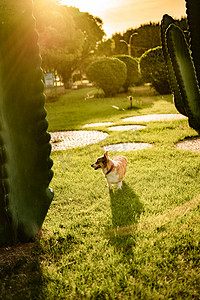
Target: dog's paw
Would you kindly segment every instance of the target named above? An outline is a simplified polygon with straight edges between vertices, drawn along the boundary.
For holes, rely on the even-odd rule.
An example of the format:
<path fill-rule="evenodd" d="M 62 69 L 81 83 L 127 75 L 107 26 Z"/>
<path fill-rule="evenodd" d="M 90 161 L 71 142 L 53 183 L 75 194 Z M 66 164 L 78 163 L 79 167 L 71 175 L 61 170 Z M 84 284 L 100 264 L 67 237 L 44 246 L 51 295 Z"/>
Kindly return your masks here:
<path fill-rule="evenodd" d="M 122 182 L 119 182 L 117 188 L 118 189 L 120 189 L 121 191 L 122 187 Z"/>
<path fill-rule="evenodd" d="M 112 184 L 107 183 L 107 188 L 108 186 L 109 190 L 112 190 L 113 187 Z"/>

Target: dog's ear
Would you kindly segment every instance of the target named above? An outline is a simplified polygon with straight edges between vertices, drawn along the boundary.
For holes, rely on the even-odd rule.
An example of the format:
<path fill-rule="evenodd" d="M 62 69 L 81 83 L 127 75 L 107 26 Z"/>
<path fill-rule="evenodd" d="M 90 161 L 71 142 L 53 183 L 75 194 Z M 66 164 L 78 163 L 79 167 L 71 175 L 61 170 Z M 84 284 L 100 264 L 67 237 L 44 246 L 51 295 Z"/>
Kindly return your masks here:
<path fill-rule="evenodd" d="M 108 152 L 107 150 L 104 154 L 104 158 L 108 159 Z"/>

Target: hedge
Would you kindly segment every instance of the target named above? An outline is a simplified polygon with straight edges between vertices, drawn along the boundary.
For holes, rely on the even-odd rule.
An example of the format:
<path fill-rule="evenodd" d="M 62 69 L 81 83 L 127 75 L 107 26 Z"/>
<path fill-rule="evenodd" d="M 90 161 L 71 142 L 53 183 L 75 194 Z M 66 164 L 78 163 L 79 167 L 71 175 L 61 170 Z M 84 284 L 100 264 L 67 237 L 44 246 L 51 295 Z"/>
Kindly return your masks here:
<path fill-rule="evenodd" d="M 151 83 L 152 85 L 155 89 L 157 91 L 161 94 L 168 94 L 170 93 L 170 89 L 168 80 L 167 75 L 167 69 L 165 61 L 163 56 L 162 47 L 158 46 L 158 47 L 151 49 L 147 51 L 141 56 L 139 65 L 142 78 L 143 81 L 146 82 Z"/>
<path fill-rule="evenodd" d="M 127 77 L 125 82 L 123 86 L 123 87 L 126 93 L 127 92 L 129 87 L 133 86 L 134 84 L 137 85 L 140 81 L 140 75 L 138 65 L 138 61 L 134 58 L 130 56 L 126 55 L 116 55 L 115 57 L 119 59 L 125 63 L 127 68 Z"/>
<path fill-rule="evenodd" d="M 127 71 L 126 64 L 118 59 L 116 58 L 107 57 L 98 60 L 90 64 L 86 71 L 87 76 L 90 81 L 95 83 L 97 87 L 101 88 L 104 92 L 106 97 L 114 96 L 120 89 L 124 84 L 127 76 Z"/>

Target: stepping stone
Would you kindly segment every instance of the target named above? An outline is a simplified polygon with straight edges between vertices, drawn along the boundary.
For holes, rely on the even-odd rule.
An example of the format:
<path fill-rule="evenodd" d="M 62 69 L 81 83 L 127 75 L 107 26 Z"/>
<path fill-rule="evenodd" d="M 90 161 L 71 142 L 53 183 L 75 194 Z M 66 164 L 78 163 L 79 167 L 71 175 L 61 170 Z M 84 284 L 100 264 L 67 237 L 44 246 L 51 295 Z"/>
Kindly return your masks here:
<path fill-rule="evenodd" d="M 119 143 L 121 144 L 116 144 L 105 146 L 104 149 L 106 151 L 116 151 L 120 152 L 125 151 L 132 151 L 141 150 L 149 148 L 150 148 L 154 145 L 147 143 Z"/>
<path fill-rule="evenodd" d="M 199 137 L 197 138 L 193 138 L 186 140 L 178 142 L 175 146 L 177 148 L 182 150 L 195 151 L 200 152 L 200 139 Z"/>
<path fill-rule="evenodd" d="M 162 121 L 176 119 L 184 119 L 188 118 L 180 114 L 153 114 L 151 115 L 144 115 L 140 116 L 130 117 L 123 119 L 124 122 L 143 122 L 158 121 Z"/>
<path fill-rule="evenodd" d="M 137 131 L 135 130 L 145 129 L 146 127 L 147 126 L 137 125 L 125 125 L 123 126 L 113 126 L 108 128 L 109 130 L 118 131 L 127 131 L 132 130 Z"/>
<path fill-rule="evenodd" d="M 75 148 L 78 147 L 83 147 L 92 144 L 94 144 L 106 138 L 107 138 L 108 134 L 100 131 L 63 131 L 61 132 L 52 132 L 51 135 L 51 139 L 52 151 L 57 151 Z"/>

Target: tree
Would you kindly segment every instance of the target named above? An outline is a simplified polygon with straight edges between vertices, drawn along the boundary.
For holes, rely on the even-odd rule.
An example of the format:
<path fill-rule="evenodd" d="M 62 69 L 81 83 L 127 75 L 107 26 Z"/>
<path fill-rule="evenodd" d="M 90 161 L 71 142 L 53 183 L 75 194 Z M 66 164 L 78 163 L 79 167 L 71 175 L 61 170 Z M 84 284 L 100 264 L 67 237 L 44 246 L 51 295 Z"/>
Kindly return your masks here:
<path fill-rule="evenodd" d="M 166 94 L 170 93 L 170 89 L 168 80 L 167 75 L 166 63 L 163 56 L 162 47 L 161 48 L 160 46 L 153 49 L 151 49 L 147 51 L 141 56 L 140 61 L 140 70 L 142 78 L 144 82 L 148 82 L 152 84 L 152 85 L 155 89 L 157 91 L 161 94 Z"/>
<path fill-rule="evenodd" d="M 69 84 L 69 80 L 76 69 L 81 67 L 81 64 L 91 55 L 91 51 L 95 50 L 97 42 L 102 40 L 104 33 L 102 29 L 102 22 L 99 18 L 95 18 L 89 14 L 80 12 L 78 8 L 57 5 L 55 1 L 49 0 L 34 0 L 37 28 L 39 35 L 39 41 L 43 63 L 42 68 L 48 72 L 57 72 L 67 88 Z"/>
<path fill-rule="evenodd" d="M 106 57 L 108 58 L 103 58 L 96 61 L 90 64 L 86 72 L 88 79 L 93 82 L 100 88 L 104 91 L 106 97 L 113 96 L 118 92 L 125 82 L 127 74 L 127 71 L 126 64 L 116 58 L 111 58 Z"/>
<path fill-rule="evenodd" d="M 160 25 L 160 23 L 157 23 L 151 22 L 147 24 L 143 24 L 140 26 L 141 27 L 128 29 L 125 33 L 122 34 L 118 33 L 113 34 L 112 37 L 115 43 L 115 48 L 114 46 L 113 53 L 114 55 L 123 54 L 127 54 L 127 45 L 124 45 L 126 44 L 119 41 L 124 40 L 128 43 L 129 43 L 130 36 L 134 33 L 137 32 L 138 34 L 133 37 L 131 45 L 131 55 L 134 57 L 140 57 L 143 53 L 149 49 L 151 49 L 161 45 L 160 30 L 161 30 Z M 181 27 L 183 31 L 188 29 L 187 28 L 187 23 L 186 18 L 181 18 L 181 20 L 175 20 L 175 24 L 177 24 Z"/>
<path fill-rule="evenodd" d="M 69 12 L 72 17 L 77 28 L 83 32 L 84 34 L 84 45 L 83 54 L 88 55 L 91 51 L 96 49 L 97 43 L 98 43 L 103 40 L 102 39 L 105 34 L 102 28 L 103 24 L 103 22 L 100 18 L 96 17 L 93 16 L 86 12 L 80 12 L 78 8 L 64 6 L 64 10 L 65 9 Z"/>
<path fill-rule="evenodd" d="M 149 24 L 145 24 L 140 26 L 140 27 L 132 29 L 129 29 L 122 35 L 118 33 L 112 36 L 115 41 L 115 48 L 114 53 L 117 54 L 123 54 L 127 53 L 127 46 L 126 44 L 121 42 L 122 40 L 126 41 L 129 45 L 130 36 L 135 33 L 139 33 L 133 37 L 131 41 L 131 53 L 133 57 L 139 57 L 146 51 L 151 48 L 161 45 L 160 34 L 160 28 L 159 23 L 152 23 L 150 22 Z"/>
<path fill-rule="evenodd" d="M 114 40 L 110 38 L 111 39 L 104 40 L 99 43 L 98 42 L 98 46 L 96 51 L 96 55 L 101 56 L 112 56 L 113 54 L 113 49 L 114 51 L 115 45 Z"/>
<path fill-rule="evenodd" d="M 127 75 L 124 85 L 123 83 L 123 87 L 126 93 L 128 90 L 128 88 L 134 84 L 137 84 L 140 80 L 140 75 L 138 67 L 138 63 L 136 59 L 132 58 L 131 56 L 125 55 L 117 55 L 119 56 L 114 56 L 119 59 L 126 64 L 127 70 Z"/>

